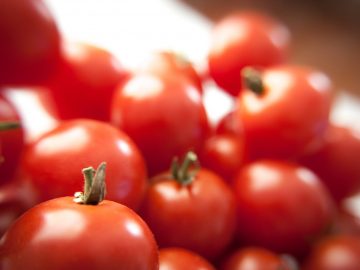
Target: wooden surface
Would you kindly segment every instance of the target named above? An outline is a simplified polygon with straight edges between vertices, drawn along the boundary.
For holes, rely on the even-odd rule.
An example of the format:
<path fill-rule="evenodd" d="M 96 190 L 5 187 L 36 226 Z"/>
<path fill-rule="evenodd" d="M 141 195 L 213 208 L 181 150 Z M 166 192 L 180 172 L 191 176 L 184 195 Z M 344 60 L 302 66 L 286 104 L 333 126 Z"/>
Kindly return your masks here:
<path fill-rule="evenodd" d="M 210 19 L 215 22 L 227 14 L 235 10 L 251 8 L 265 11 L 283 21 L 289 28 L 292 33 L 293 41 L 290 62 L 300 64 L 312 65 L 326 72 L 332 79 L 337 89 L 346 90 L 356 95 L 360 96 L 360 1 L 354 0 L 346 0 L 342 1 L 330 0 L 305 0 L 301 1 L 279 0 L 224 0 L 220 1 L 212 0 L 181 0 Z"/>

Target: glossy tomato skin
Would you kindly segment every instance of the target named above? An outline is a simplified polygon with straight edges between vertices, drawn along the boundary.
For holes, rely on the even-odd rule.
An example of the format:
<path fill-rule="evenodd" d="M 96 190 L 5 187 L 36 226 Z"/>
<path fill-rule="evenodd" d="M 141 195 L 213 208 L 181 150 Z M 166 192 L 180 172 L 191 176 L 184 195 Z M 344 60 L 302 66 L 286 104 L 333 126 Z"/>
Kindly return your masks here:
<path fill-rule="evenodd" d="M 3 161 L 0 164 L 0 184 L 8 183 L 14 176 L 19 166 L 20 159 L 24 148 L 25 143 L 25 139 L 24 130 L 22 126 L 22 120 L 21 120 L 17 110 L 9 100 L 2 94 L 0 94 L 0 121 L 12 121 L 20 123 L 20 127 L 18 128 L 0 131 L 0 140 L 2 156 Z"/>
<path fill-rule="evenodd" d="M 192 270 L 215 270 L 214 266 L 211 263 L 201 256 L 191 251 L 186 249 L 173 247 L 174 248 L 168 247 L 170 248 L 164 248 L 159 250 L 159 270 L 179 270 L 183 269 Z"/>
<path fill-rule="evenodd" d="M 246 245 L 254 245 L 266 248 L 279 253 L 287 253 L 299 257 L 303 256 L 308 251 L 311 244 L 318 237 L 332 224 L 334 217 L 334 204 L 330 195 L 316 175 L 309 170 L 296 164 L 284 161 L 268 160 L 259 160 L 246 166 L 241 170 L 236 178 L 233 186 L 237 202 L 237 238 L 240 243 Z"/>
<path fill-rule="evenodd" d="M 243 68 L 247 66 L 261 67 L 263 68 L 282 63 L 287 59 L 288 49 L 290 42 L 290 33 L 286 26 L 281 22 L 263 13 L 246 11 L 242 11 L 236 13 L 230 14 L 218 22 L 213 29 L 212 40 L 208 57 L 209 74 L 219 86 L 230 94 L 236 96 L 241 92 L 242 86 L 240 75 Z"/>
<path fill-rule="evenodd" d="M 63 48 L 61 63 L 55 74 L 51 77 L 47 83 L 49 89 L 53 96 L 60 119 L 88 118 L 105 121 L 109 121 L 110 117 L 110 104 L 113 93 L 117 85 L 125 81 L 129 74 L 127 70 L 123 67 L 118 59 L 108 51 L 102 48 L 85 43 L 77 42 L 65 42 Z"/>
<path fill-rule="evenodd" d="M 307 270 L 355 270 L 359 269 L 360 263 L 360 240 L 359 236 L 341 235 L 334 235 L 321 239 L 313 248 L 311 253 L 305 261 L 302 269 Z"/>
<path fill-rule="evenodd" d="M 322 140 L 329 123 L 329 114 L 332 101 L 332 85 L 330 80 L 323 72 L 310 68 L 302 66 L 296 66 L 282 65 L 264 70 L 261 76 L 262 82 L 264 88 L 263 93 L 259 94 L 247 89 L 240 95 L 237 101 L 237 117 L 242 125 L 249 152 L 253 159 L 264 158 L 271 158 L 292 159 L 312 150 L 319 146 Z"/>
<path fill-rule="evenodd" d="M 131 139 L 124 133 L 109 124 L 95 120 L 83 119 L 72 120 L 64 121 L 51 131 L 45 134 L 33 142 L 29 144 L 24 154 L 22 165 L 24 174 L 32 184 L 38 192 L 39 201 L 43 201 L 68 194 L 74 194 L 74 192 L 82 190 L 84 181 L 80 171 L 86 167 L 91 166 L 95 167 L 104 160 L 107 164 L 108 188 L 107 199 L 119 202 L 134 209 L 138 207 L 143 197 L 146 188 L 147 180 L 146 168 L 143 157 L 138 149 Z"/>
<path fill-rule="evenodd" d="M 91 270 L 110 269 L 130 269 L 135 270 L 146 269 L 153 270 L 158 269 L 158 255 L 156 242 L 149 228 L 137 214 L 126 206 L 110 201 L 104 200 L 98 205 L 85 205 L 74 203 L 72 197 L 62 197 L 39 204 L 28 211 L 17 220 L 9 229 L 2 239 L 0 247 L 0 264 L 2 270 L 15 270 L 29 269 L 46 270 L 50 269 L 63 270 L 87 269 Z"/>
<path fill-rule="evenodd" d="M 244 247 L 236 250 L 232 253 L 226 258 L 224 260 L 221 266 L 220 270 L 248 270 L 251 264 L 251 270 L 291 270 L 298 269 L 293 267 L 296 263 L 295 260 L 288 259 L 282 256 L 267 249 L 258 247 Z"/>
<path fill-rule="evenodd" d="M 60 33 L 52 15 L 43 0 L 3 0 L 0 4 L 0 35 L 2 39 L 0 46 L 0 85 L 36 84 L 46 80 L 55 69 L 60 57 Z"/>
<path fill-rule="evenodd" d="M 207 259 L 212 260 L 221 255 L 231 242 L 234 234 L 235 224 L 235 205 L 234 196 L 231 190 L 220 177 L 208 170 L 204 169 L 200 169 L 197 173 L 191 184 L 184 186 L 173 179 L 168 173 L 159 175 L 153 178 L 150 186 L 146 194 L 140 211 L 141 215 L 147 223 L 154 234 L 160 248 L 171 247 L 179 247 L 188 249 L 199 254 Z"/>
<path fill-rule="evenodd" d="M 345 198 L 355 194 L 360 190 L 360 172 L 357 161 L 360 159 L 360 133 L 352 129 L 334 124 L 331 124 L 326 132 L 322 146 L 318 149 L 300 158 L 300 163 L 314 171 L 321 179 L 327 187 L 336 201 L 340 203 Z"/>
<path fill-rule="evenodd" d="M 183 156 L 187 151 L 191 150 L 198 152 L 209 133 L 209 124 L 206 112 L 199 91 L 186 78 L 177 76 L 167 76 L 158 74 L 142 73 L 135 75 L 122 86 L 117 89 L 114 96 L 112 106 L 112 123 L 130 136 L 138 146 L 145 158 L 148 169 L 149 175 L 153 176 L 166 170 L 171 162 L 174 156 Z"/>

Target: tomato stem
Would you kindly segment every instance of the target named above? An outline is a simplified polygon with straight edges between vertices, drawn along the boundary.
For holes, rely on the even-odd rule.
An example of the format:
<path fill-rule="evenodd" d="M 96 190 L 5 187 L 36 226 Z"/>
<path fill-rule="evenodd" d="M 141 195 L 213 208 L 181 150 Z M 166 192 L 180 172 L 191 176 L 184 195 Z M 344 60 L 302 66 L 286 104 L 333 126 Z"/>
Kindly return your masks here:
<path fill-rule="evenodd" d="M 82 172 L 84 176 L 85 183 L 83 192 L 76 192 L 75 195 L 74 201 L 77 203 L 89 205 L 96 205 L 100 203 L 104 199 L 106 192 L 105 175 L 106 163 L 102 162 L 95 171 L 94 167 L 83 168 Z"/>
<path fill-rule="evenodd" d="M 181 165 L 179 163 L 178 158 L 174 158 L 174 159 L 171 166 L 171 173 L 173 178 L 182 185 L 186 185 L 191 184 L 196 174 L 197 170 L 191 169 L 191 168 L 194 164 L 197 168 L 198 166 L 198 160 L 197 156 L 194 152 L 190 151 L 186 154 L 186 155 Z"/>
<path fill-rule="evenodd" d="M 244 80 L 246 87 L 255 93 L 260 95 L 261 94 L 264 92 L 264 85 L 263 85 L 261 73 L 257 70 L 253 68 L 249 67 L 247 67 L 242 70 L 242 76 Z"/>
<path fill-rule="evenodd" d="M 0 122 L 0 131 L 6 130 L 15 129 L 20 127 L 20 123 L 19 122 L 9 121 L 2 121 L 4 122 Z"/>

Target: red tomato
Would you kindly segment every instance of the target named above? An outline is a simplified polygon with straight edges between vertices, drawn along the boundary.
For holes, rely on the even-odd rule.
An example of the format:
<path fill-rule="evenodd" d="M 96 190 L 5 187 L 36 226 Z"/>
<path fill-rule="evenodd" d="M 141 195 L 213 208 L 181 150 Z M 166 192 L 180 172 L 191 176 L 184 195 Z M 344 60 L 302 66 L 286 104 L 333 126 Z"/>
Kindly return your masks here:
<path fill-rule="evenodd" d="M 231 190 L 220 177 L 208 170 L 204 169 L 193 170 L 189 168 L 191 162 L 188 160 L 196 160 L 193 153 L 189 153 L 181 166 L 174 166 L 172 174 L 168 172 L 154 177 L 146 194 L 140 211 L 141 215 L 147 223 L 153 232 L 160 247 L 182 247 L 193 251 L 208 259 L 213 259 L 220 255 L 230 243 L 234 234 L 235 222 L 235 205 L 234 196 Z"/>
<path fill-rule="evenodd" d="M 238 220 L 237 233 L 237 238 L 240 243 L 260 246 L 281 253 L 287 253 L 296 256 L 303 256 L 308 249 L 312 241 L 327 229 L 334 218 L 334 205 L 329 194 L 322 184 L 320 179 L 308 169 L 285 161 L 260 160 L 244 167 L 239 173 L 234 183 L 234 190 L 237 202 L 237 216 Z"/>
<path fill-rule="evenodd" d="M 229 134 L 227 133 L 233 134 L 237 134 L 241 136 L 243 134 L 241 120 L 240 122 L 237 118 L 236 110 L 234 109 L 229 112 L 222 117 L 219 121 L 216 126 L 216 133 L 219 134 Z"/>
<path fill-rule="evenodd" d="M 24 132 L 21 126 L 21 122 L 20 118 L 16 109 L 7 98 L 0 94 L 0 122 L 16 122 L 20 124 L 21 127 L 4 130 L 0 130 L 0 137 L 2 157 L 2 162 L 0 162 L 0 184 L 6 183 L 12 179 L 19 165 L 19 161 L 24 147 Z"/>
<path fill-rule="evenodd" d="M 117 89 L 114 96 L 112 107 L 112 123 L 125 132 L 131 137 L 141 150 L 145 158 L 150 176 L 155 175 L 167 169 L 171 161 L 174 156 L 183 156 L 187 151 L 191 150 L 198 151 L 203 143 L 209 132 L 209 124 L 203 102 L 198 89 L 184 77 L 145 73 L 137 74 L 124 84 Z"/>
<path fill-rule="evenodd" d="M 292 270 L 297 269 L 296 266 L 297 265 L 296 261 L 291 258 L 287 256 L 282 256 L 275 253 L 269 250 L 263 248 L 257 247 L 247 247 L 238 249 L 231 254 L 224 260 L 220 269 L 223 270 L 287 270 Z"/>
<path fill-rule="evenodd" d="M 208 57 L 209 74 L 214 79 L 216 83 L 231 95 L 236 96 L 242 88 L 240 74 L 242 69 L 247 66 L 266 67 L 285 62 L 290 41 L 290 32 L 284 24 L 265 14 L 258 12 L 241 11 L 230 14 L 215 24 L 212 35 L 212 41 Z"/>
<path fill-rule="evenodd" d="M 304 265 L 302 269 L 307 270 L 358 270 L 360 265 L 360 236 L 337 235 L 329 236 L 321 240 L 314 246 L 310 255 L 305 261 Z"/>
<path fill-rule="evenodd" d="M 90 165 L 94 166 L 102 161 L 106 161 L 108 165 L 107 173 L 108 175 L 108 199 L 127 205 L 131 208 L 136 209 L 141 201 L 145 191 L 147 180 L 146 168 L 143 157 L 138 149 L 131 139 L 124 133 L 109 124 L 95 120 L 83 119 L 65 121 L 59 124 L 56 128 L 30 143 L 24 153 L 23 162 L 23 170 L 26 176 L 38 192 L 39 200 L 42 201 L 68 194 L 72 194 L 83 186 L 83 178 L 79 173 L 83 167 Z"/>
<path fill-rule="evenodd" d="M 30 268 L 40 270 L 65 270 L 86 269 L 91 270 L 110 269 L 145 269 L 154 270 L 158 269 L 158 252 L 156 243 L 152 234 L 145 222 L 130 208 L 112 201 L 102 200 L 104 193 L 104 182 L 99 182 L 97 171 L 89 190 L 85 188 L 85 200 L 78 203 L 71 197 L 63 197 L 50 200 L 37 205 L 26 212 L 10 227 L 3 237 L 0 244 L 0 269 L 5 270 L 21 270 Z M 90 202 L 86 199 L 88 195 L 98 197 Z"/>
<path fill-rule="evenodd" d="M 184 249 L 180 248 L 164 248 L 159 250 L 159 270 L 185 270 L 183 269 L 192 270 L 215 270 L 214 266 L 204 258 L 201 256 L 189 250 Z"/>
<path fill-rule="evenodd" d="M 24 84 L 39 83 L 47 78 L 55 68 L 60 55 L 60 34 L 56 24 L 45 3 L 41 0 L 0 0 L 0 35 L 2 39 L 0 43 L 0 85 L 11 84 Z"/>
<path fill-rule="evenodd" d="M 345 198 L 355 194 L 360 190 L 360 173 L 359 166 L 357 161 L 360 160 L 360 133 L 345 127 L 332 124 L 327 131 L 323 144 L 319 149 L 300 158 L 300 163 L 310 168 L 320 177 L 332 194 L 336 201 L 340 202 Z"/>
<path fill-rule="evenodd" d="M 247 69 L 248 73 L 244 75 L 252 90 L 248 89 L 241 93 L 237 101 L 237 117 L 242 124 L 248 149 L 253 158 L 293 158 L 318 146 L 327 128 L 332 96 L 332 87 L 331 82 L 325 74 L 319 71 L 309 68 L 304 67 L 283 65 L 267 69 L 260 74 L 253 70 Z M 260 89 L 255 89 L 255 87 L 260 87 Z"/>
<path fill-rule="evenodd" d="M 49 88 L 53 96 L 59 115 L 61 119 L 88 118 L 105 121 L 109 121 L 110 117 L 110 104 L 113 93 L 117 85 L 125 80 L 129 73 L 123 68 L 118 60 L 109 52 L 104 49 L 83 43 L 65 43 L 60 68 L 48 83 Z"/>
<path fill-rule="evenodd" d="M 154 51 L 150 56 L 139 68 L 140 71 L 145 72 L 151 72 L 161 74 L 165 74 L 169 73 L 179 75 L 183 75 L 187 77 L 191 82 L 193 82 L 197 89 L 202 93 L 202 80 L 200 76 L 197 72 L 192 64 L 185 56 L 169 51 Z"/>

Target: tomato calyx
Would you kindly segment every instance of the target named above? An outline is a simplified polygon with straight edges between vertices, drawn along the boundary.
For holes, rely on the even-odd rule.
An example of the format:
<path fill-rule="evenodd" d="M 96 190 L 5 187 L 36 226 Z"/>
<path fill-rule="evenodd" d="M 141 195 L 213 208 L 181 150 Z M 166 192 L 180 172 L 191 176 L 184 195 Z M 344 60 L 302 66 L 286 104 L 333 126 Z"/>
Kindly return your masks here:
<path fill-rule="evenodd" d="M 174 179 L 183 186 L 185 186 L 191 184 L 197 172 L 199 165 L 197 156 L 194 152 L 190 151 L 185 155 L 183 162 L 180 165 L 177 157 L 174 158 L 171 167 L 171 174 L 173 178 Z M 195 165 L 195 170 L 194 168 Z"/>
<path fill-rule="evenodd" d="M 10 130 L 11 129 L 15 129 L 20 127 L 20 123 L 15 121 L 16 122 L 12 121 L 3 121 L 1 122 L 0 123 L 0 131 Z"/>
<path fill-rule="evenodd" d="M 261 73 L 257 70 L 251 67 L 247 67 L 243 69 L 241 73 L 243 79 L 246 87 L 250 90 L 259 95 L 263 94 L 264 92 L 264 85 L 263 85 Z"/>
<path fill-rule="evenodd" d="M 105 175 L 106 163 L 102 162 L 96 170 L 92 167 L 83 168 L 82 172 L 84 176 L 85 181 L 84 188 L 84 192 L 76 192 L 74 196 L 74 202 L 81 204 L 92 205 L 96 205 L 100 203 L 104 199 L 106 192 Z"/>

